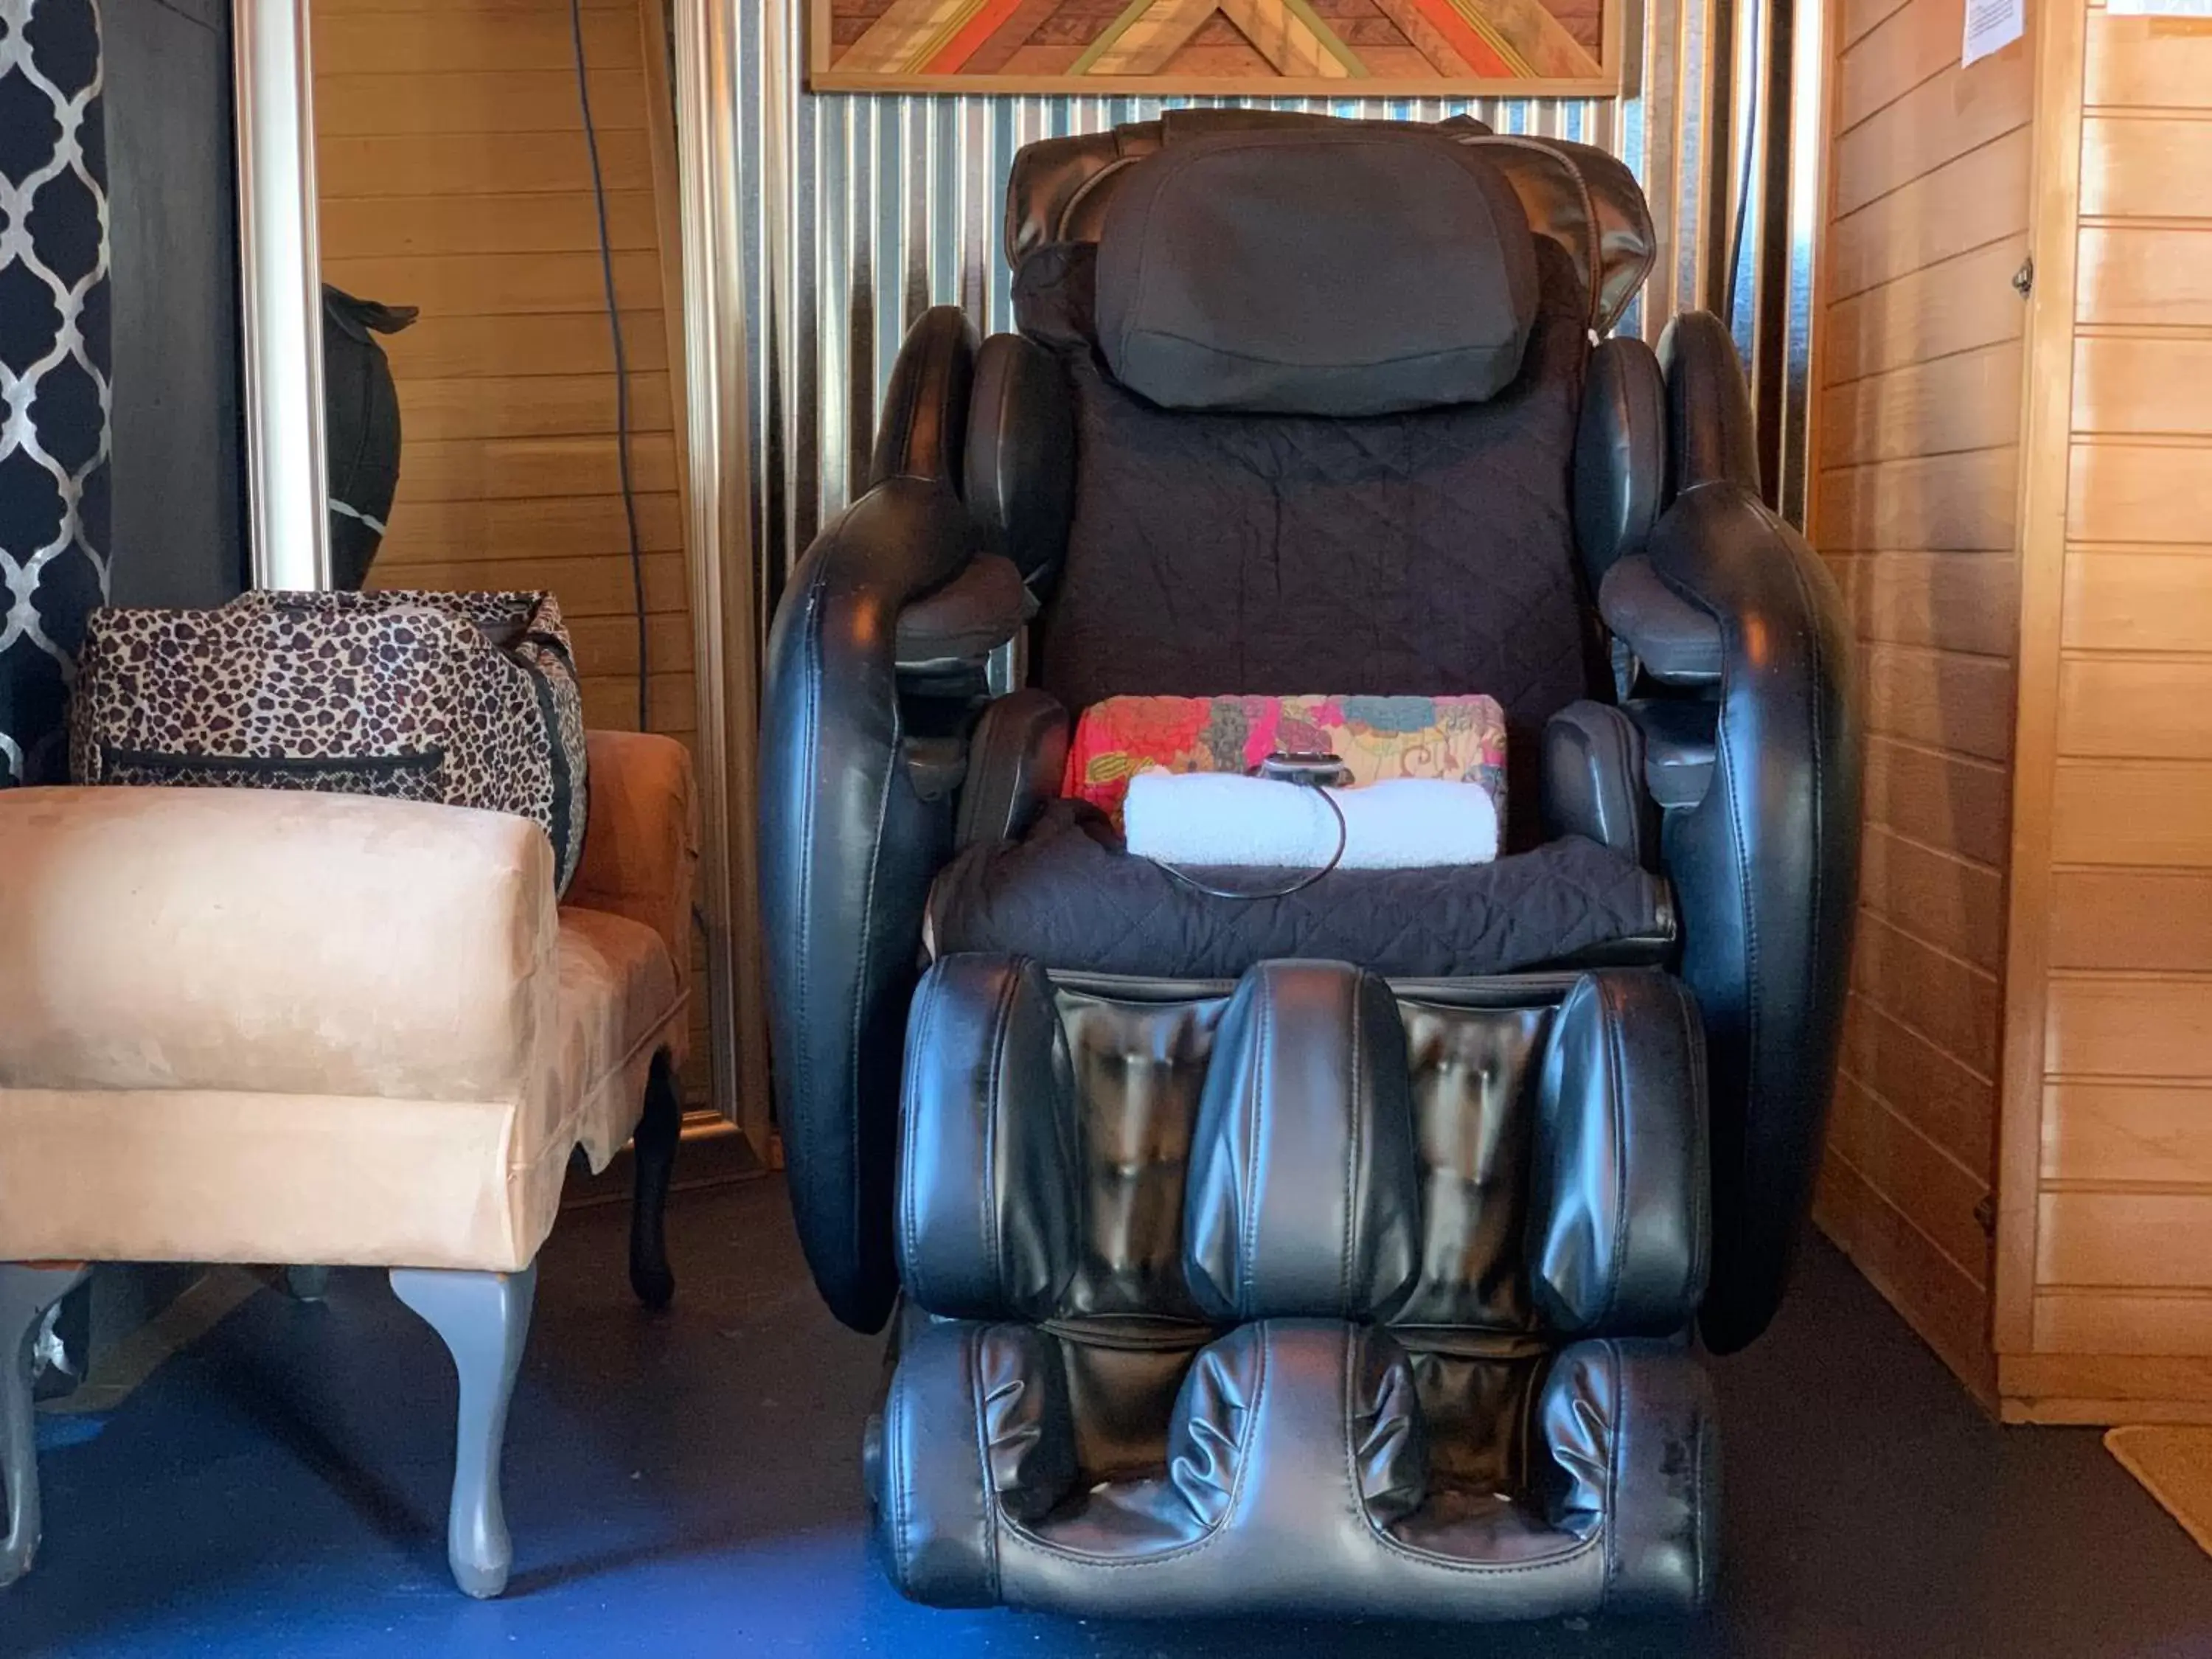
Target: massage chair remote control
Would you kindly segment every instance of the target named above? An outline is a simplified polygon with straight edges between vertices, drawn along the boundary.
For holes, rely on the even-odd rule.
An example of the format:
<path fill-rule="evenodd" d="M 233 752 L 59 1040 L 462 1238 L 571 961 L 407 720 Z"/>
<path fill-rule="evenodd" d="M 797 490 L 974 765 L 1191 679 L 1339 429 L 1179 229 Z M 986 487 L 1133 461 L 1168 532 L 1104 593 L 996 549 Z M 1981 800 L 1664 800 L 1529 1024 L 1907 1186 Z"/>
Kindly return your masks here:
<path fill-rule="evenodd" d="M 1274 751 L 1265 757 L 1257 766 L 1255 776 L 1317 787 L 1349 786 L 1352 781 L 1351 771 L 1340 757 L 1330 751 Z"/>

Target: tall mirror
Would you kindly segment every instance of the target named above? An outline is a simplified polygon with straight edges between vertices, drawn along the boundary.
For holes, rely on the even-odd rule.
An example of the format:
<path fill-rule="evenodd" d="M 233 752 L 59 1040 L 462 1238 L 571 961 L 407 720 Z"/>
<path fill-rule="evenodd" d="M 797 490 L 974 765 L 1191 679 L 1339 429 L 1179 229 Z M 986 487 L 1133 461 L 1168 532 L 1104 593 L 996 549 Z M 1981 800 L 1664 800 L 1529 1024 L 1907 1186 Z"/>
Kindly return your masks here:
<path fill-rule="evenodd" d="M 667 0 L 236 0 L 235 25 L 241 263 L 254 580 L 263 586 L 550 591 L 572 635 L 587 726 L 661 732 L 692 748 L 706 817 L 688 1104 L 737 1125 L 748 1158 L 772 1157 L 764 1070 L 738 969 L 751 892 L 738 852 L 749 842 L 751 627 L 730 635 L 713 607 L 723 538 L 697 498 L 692 441 L 713 422 L 687 399 L 684 225 L 675 58 Z"/>

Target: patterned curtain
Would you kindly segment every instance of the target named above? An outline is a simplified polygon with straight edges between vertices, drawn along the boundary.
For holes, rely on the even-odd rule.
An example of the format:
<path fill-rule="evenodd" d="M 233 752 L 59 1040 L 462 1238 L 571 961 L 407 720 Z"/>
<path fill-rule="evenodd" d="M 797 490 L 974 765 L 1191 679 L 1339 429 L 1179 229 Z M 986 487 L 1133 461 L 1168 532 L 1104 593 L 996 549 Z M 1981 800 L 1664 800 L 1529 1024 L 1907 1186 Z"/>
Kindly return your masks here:
<path fill-rule="evenodd" d="M 70 668 L 89 611 L 103 601 L 106 591 L 109 358 L 107 210 L 99 23 L 94 0 L 0 0 L 0 785 L 60 781 L 66 766 L 63 728 Z"/>

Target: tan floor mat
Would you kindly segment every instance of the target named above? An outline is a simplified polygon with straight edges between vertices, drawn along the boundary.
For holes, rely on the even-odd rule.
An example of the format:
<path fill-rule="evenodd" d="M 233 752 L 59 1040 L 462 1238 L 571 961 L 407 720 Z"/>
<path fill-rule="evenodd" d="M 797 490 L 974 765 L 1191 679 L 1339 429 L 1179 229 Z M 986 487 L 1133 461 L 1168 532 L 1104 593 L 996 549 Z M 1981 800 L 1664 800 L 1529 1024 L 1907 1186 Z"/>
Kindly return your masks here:
<path fill-rule="evenodd" d="M 2146 1425 L 2114 1427 L 2105 1435 L 2106 1448 L 2190 1534 L 2201 1548 L 2212 1555 L 2212 1426 Z"/>

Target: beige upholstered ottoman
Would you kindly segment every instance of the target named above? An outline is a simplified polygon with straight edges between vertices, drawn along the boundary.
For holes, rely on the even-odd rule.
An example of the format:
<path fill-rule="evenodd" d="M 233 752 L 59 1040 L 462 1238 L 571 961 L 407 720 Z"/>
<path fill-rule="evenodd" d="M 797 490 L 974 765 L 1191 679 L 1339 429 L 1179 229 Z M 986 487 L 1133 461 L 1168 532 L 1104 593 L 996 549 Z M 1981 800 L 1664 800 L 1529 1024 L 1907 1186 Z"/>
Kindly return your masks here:
<path fill-rule="evenodd" d="M 574 1147 L 598 1170 L 635 1133 L 637 1184 L 630 1274 L 641 1297 L 659 1306 L 672 1291 L 659 1225 L 681 1111 L 673 1077 L 685 1049 L 695 827 L 687 752 L 662 737 L 593 732 L 589 740 L 589 822 L 580 870 L 556 908 L 551 845 L 530 819 L 472 810 L 289 791 L 112 788 L 0 791 L 0 1475 L 9 1499 L 0 1584 L 28 1568 L 39 1525 L 28 1389 L 30 1342 L 43 1313 L 94 1261 L 160 1261 L 379 1267 L 448 1344 L 459 1373 L 461 1419 L 448 1547 L 456 1580 L 473 1595 L 497 1594 L 511 1561 L 497 1480 L 504 1420 L 529 1316 L 536 1255 L 553 1222 Z"/>

